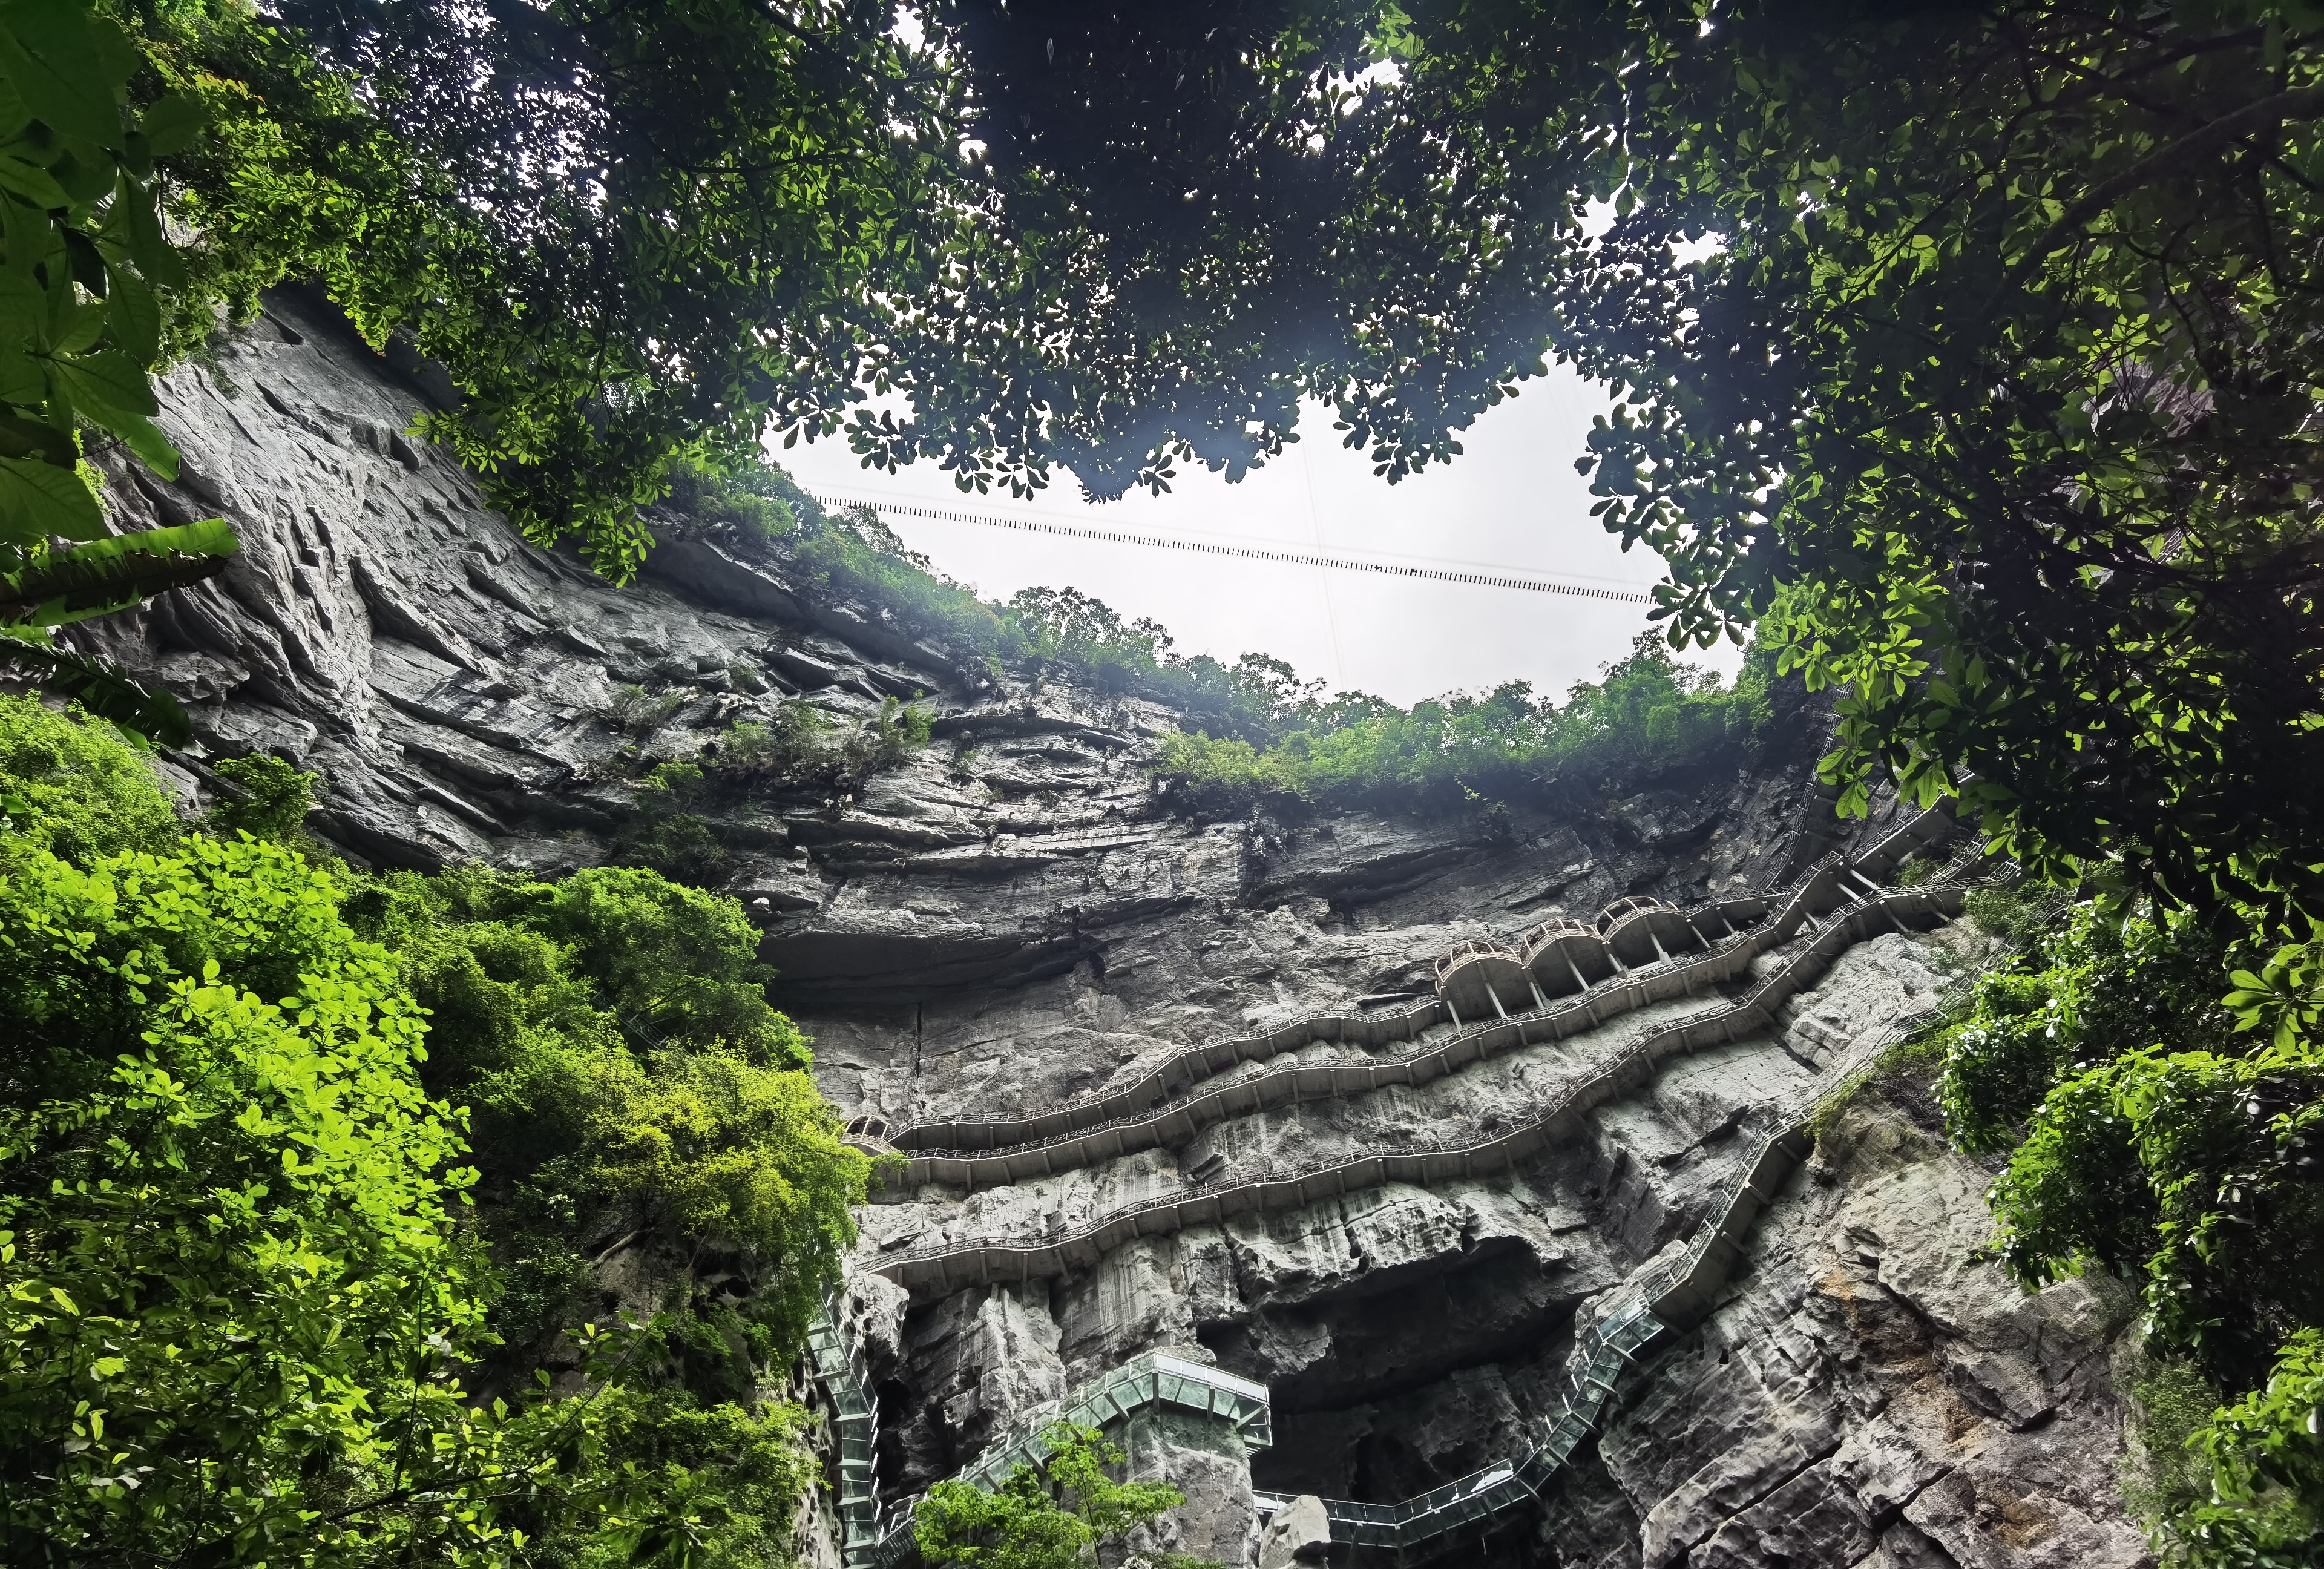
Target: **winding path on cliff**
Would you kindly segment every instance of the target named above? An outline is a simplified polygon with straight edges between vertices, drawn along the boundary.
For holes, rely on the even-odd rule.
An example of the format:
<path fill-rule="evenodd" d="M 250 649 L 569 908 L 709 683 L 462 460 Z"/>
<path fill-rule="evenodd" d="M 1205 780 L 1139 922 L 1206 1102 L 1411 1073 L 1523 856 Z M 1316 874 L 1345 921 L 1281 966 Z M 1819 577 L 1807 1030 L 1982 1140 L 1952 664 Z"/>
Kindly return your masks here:
<path fill-rule="evenodd" d="M 1462 943 L 1435 965 L 1435 998 L 1388 1016 L 1308 1018 L 1269 1033 L 1177 1053 L 1125 1088 L 1020 1119 L 955 1119 L 897 1128 L 868 1116 L 850 1124 L 851 1140 L 871 1152 L 905 1157 L 904 1181 L 976 1189 L 1092 1165 L 1143 1149 L 1181 1143 L 1216 1122 L 1308 1100 L 1340 1099 L 1442 1076 L 1537 1042 L 1585 1038 L 1640 1007 L 1704 993 L 1707 1005 L 1609 1054 L 1518 1126 L 1488 1138 L 1452 1136 L 1430 1149 L 1370 1155 L 1241 1182 L 1188 1181 L 1188 1192 L 1124 1205 L 1058 1236 L 958 1236 L 866 1260 L 864 1268 L 921 1295 L 1084 1269 L 1128 1241 L 1268 1209 L 1296 1207 L 1386 1181 L 1434 1183 L 1506 1169 L 1577 1133 L 1591 1110 L 1647 1082 L 1665 1058 L 1779 1028 L 1779 1011 L 1849 947 L 1881 932 L 1956 915 L 1968 891 L 2015 880 L 1975 844 L 1915 886 L 1891 890 L 1875 880 L 1951 828 L 1941 815 L 1923 814 L 1851 862 L 1828 855 L 1787 888 L 1683 910 L 1653 900 L 1623 900 L 1594 923 L 1543 922 L 1517 945 Z M 1397 1505 L 1323 1500 L 1333 1540 L 1404 1552 L 1538 1495 L 1595 1424 L 1622 1368 L 1647 1343 L 1707 1313 L 1753 1222 L 1806 1150 L 1805 1104 L 1757 1106 L 1775 1120 L 1677 1258 L 1647 1265 L 1612 1296 L 1579 1335 L 1563 1407 L 1534 1446 Z M 1265 1446 L 1264 1389 L 1218 1371 L 1148 1354 L 1107 1374 L 992 1443 L 960 1479 L 991 1487 L 1045 1452 L 1044 1430 L 1061 1418 L 1093 1424 L 1156 1403 L 1230 1414 L 1248 1447 Z M 844 1334 L 828 1322 L 818 1329 L 816 1372 L 846 1419 L 843 1447 L 863 1463 L 843 1473 L 841 1512 L 849 1564 L 897 1563 L 908 1554 L 911 1502 L 881 1511 L 873 1472 L 877 1419 Z M 1923 1009 L 1819 1066 L 1818 1095 L 1938 1015 Z M 1356 1054 L 1240 1072 L 1322 1043 L 1356 1046 Z M 1767 955 L 1780 955 L 1748 991 L 1720 1005 L 1716 992 Z M 1369 1048 L 1393 1044 L 1407 1048 L 1383 1057 Z M 1261 1498 L 1268 1514 L 1289 1500 Z"/>

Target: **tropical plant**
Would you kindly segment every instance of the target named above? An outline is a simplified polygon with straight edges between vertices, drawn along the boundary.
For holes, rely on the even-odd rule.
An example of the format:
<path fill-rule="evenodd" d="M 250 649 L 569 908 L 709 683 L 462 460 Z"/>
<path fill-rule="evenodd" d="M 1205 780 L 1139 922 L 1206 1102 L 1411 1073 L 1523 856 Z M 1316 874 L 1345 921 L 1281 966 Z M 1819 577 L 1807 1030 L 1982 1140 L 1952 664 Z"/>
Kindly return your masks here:
<path fill-rule="evenodd" d="M 126 89 L 142 57 L 118 24 L 76 0 L 28 0 L 0 14 L 0 655 L 45 676 L 94 711 L 168 740 L 183 740 L 187 721 L 174 700 L 103 663 L 54 645 L 53 628 L 124 609 L 151 595 L 215 574 L 237 547 L 232 531 L 217 520 L 112 537 L 84 449 L 84 427 L 112 439 L 165 477 L 176 477 L 178 455 L 151 420 L 158 409 L 147 374 L 162 353 L 163 293 L 185 281 L 184 263 L 164 233 L 157 205 L 157 161 L 189 147 L 202 130 L 203 112 L 193 97 L 171 94 L 132 111 Z"/>

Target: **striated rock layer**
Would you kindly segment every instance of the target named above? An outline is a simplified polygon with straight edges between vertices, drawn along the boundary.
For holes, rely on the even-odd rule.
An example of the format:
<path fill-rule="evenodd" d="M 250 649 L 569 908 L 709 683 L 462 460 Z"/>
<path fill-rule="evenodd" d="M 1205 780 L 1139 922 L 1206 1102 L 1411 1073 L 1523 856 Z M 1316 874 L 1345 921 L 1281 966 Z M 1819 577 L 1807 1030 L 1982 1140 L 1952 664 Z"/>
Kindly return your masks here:
<path fill-rule="evenodd" d="M 618 854 L 643 822 L 633 780 L 647 760 L 703 756 L 727 727 L 800 700 L 844 723 L 918 694 L 935 710 L 937 744 L 853 791 L 728 790 L 696 804 L 724 857 L 714 879 L 755 911 L 783 1005 L 816 1038 L 817 1075 L 840 1109 L 894 1124 L 1028 1116 L 1130 1084 L 1189 1047 L 1426 997 L 1444 949 L 1642 894 L 1684 903 L 1787 883 L 1828 851 L 1853 855 L 1902 821 L 1893 804 L 1843 826 L 1811 785 L 1815 726 L 1803 719 L 1756 764 L 1728 757 L 1613 799 L 1466 822 L 1343 811 L 1208 821 L 1170 814 L 1144 771 L 1173 715 L 1148 700 L 1012 678 L 818 589 L 779 550 L 744 557 L 678 522 L 639 585 L 620 588 L 519 540 L 447 458 L 401 436 L 422 396 L 315 313 L 278 299 L 261 321 L 165 380 L 163 421 L 188 459 L 179 485 L 117 472 L 116 499 L 141 523 L 227 515 L 245 546 L 226 576 L 82 634 L 182 695 L 199 738 L 174 770 L 189 794 L 207 789 L 206 760 L 267 747 L 327 776 L 317 831 L 369 862 L 431 867 L 470 857 L 550 873 Z M 1761 1139 L 1830 1088 L 1832 1066 L 1981 955 L 1962 926 L 1875 935 L 1849 948 L 1767 1029 L 1670 1061 L 1521 1168 L 1484 1178 L 1375 1187 L 1129 1243 L 1063 1277 L 912 1295 L 876 1276 L 890 1251 L 1059 1232 L 1144 1198 L 1512 1123 L 1648 1031 L 1727 999 L 1683 995 L 1432 1081 L 1252 1111 L 1166 1145 L 976 1193 L 935 1184 L 891 1192 L 868 1211 L 848 1315 L 877 1396 L 881 1495 L 900 1502 L 1093 1377 L 1164 1346 L 1270 1385 L 1275 1443 L 1253 1457 L 1178 1419 L 1139 1419 L 1132 1464 L 1178 1480 L 1191 1498 L 1147 1543 L 1240 1563 L 1259 1551 L 1259 1496 L 1396 1501 L 1523 1451 L 1555 1417 L 1579 1324 L 1623 1282 L 1684 1246 Z M 1708 1322 L 1656 1343 L 1548 1494 L 1416 1555 L 1505 1564 L 2136 1564 L 2144 1551 L 2116 1494 L 2119 1413 L 2106 1371 L 2128 1309 L 2080 1281 L 2026 1297 L 1979 1262 L 1986 1170 L 1948 1152 L 1907 1084 L 1857 1101 L 1760 1221 Z"/>

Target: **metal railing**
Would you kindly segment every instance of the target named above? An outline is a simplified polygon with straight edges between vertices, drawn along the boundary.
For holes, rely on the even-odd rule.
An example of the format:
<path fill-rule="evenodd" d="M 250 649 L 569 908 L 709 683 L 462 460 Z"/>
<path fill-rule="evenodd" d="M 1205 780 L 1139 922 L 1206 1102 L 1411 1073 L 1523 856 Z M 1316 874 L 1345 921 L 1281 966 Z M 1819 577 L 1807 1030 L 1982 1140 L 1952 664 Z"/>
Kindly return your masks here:
<path fill-rule="evenodd" d="M 1812 1109 L 1794 1108 L 1784 1125 L 1763 1140 L 1749 1159 L 1722 1188 L 1720 1199 L 1679 1257 L 1625 1284 L 1600 1316 L 1576 1340 L 1575 1368 L 1557 1416 L 1540 1444 L 1516 1456 L 1394 1505 L 1322 1500 L 1334 1541 L 1406 1550 L 1540 1494 L 1600 1419 L 1625 1364 L 1663 1333 L 1691 1327 L 1708 1316 L 1750 1230 L 1812 1149 Z M 1971 994 L 1979 975 L 1971 974 L 1941 989 L 1931 1005 L 1896 1019 L 1832 1066 L 1835 1094 L 1895 1046 L 1942 1021 Z M 2030 924 L 2039 928 L 2075 901 L 2072 891 L 2061 891 L 2045 901 Z M 1289 1500 L 1261 1495 L 1261 1512 L 1270 1513 Z M 1986 971 L 2009 961 L 2015 947 L 1995 954 Z M 1998 882 L 2015 881 L 2018 869 L 2005 862 Z"/>
<path fill-rule="evenodd" d="M 1410 1041 L 1452 1017 L 1440 996 L 1397 1013 L 1314 1016 L 1264 1034 L 1209 1044 L 1176 1054 L 1125 1087 L 1028 1116 L 961 1116 L 895 1126 L 890 1140 L 899 1149 L 949 1155 L 1041 1147 L 1075 1135 L 1125 1124 L 1211 1077 L 1320 1042 L 1358 1041 L 1369 1050 L 1392 1040 Z M 1886 858 L 1951 827 L 1941 806 L 1911 818 L 1886 835 L 1855 863 L 1844 866 L 1836 854 L 1824 856 L 1779 889 L 1708 901 L 1681 913 L 1702 932 L 1714 918 L 1730 929 L 1738 922 L 1757 923 L 1826 876 L 1860 868 L 1886 869 Z M 1568 1002 L 1628 980 L 1618 971 L 1613 978 L 1557 999 Z M 1983 849 L 1974 844 L 1955 859 L 1955 866 L 1986 858 Z M 1587 923 L 1573 923 L 1602 944 L 1606 937 Z M 1693 957 L 1697 964 L 1725 945 L 1712 944 Z M 1518 955 L 1529 969 L 1533 954 Z M 1675 962 L 1655 970 L 1674 970 Z"/>
<path fill-rule="evenodd" d="M 1394 1040 L 1410 1041 L 1452 1017 L 1441 996 L 1396 1013 L 1312 1016 L 1267 1033 L 1196 1047 L 1175 1055 L 1123 1088 L 1029 1116 L 962 1116 L 894 1126 L 891 1140 L 899 1149 L 954 1152 L 1029 1147 L 1128 1121 L 1185 1092 L 1208 1078 L 1320 1042 L 1359 1041 L 1369 1049 Z M 1691 912 L 1707 924 L 1714 916 L 1728 927 L 1761 921 L 1767 910 L 1794 896 L 1838 861 L 1829 856 L 1794 881 L 1776 891 L 1710 901 Z M 1618 973 L 1611 981 L 1594 983 L 1588 991 L 1618 984 L 1626 978 Z M 1595 942 L 1606 941 L 1592 927 L 1584 928 Z M 1583 993 L 1566 993 L 1558 1001 L 1573 1001 Z M 1506 945 L 1487 942 L 1487 947 L 1506 952 Z"/>
<path fill-rule="evenodd" d="M 1659 1060 L 1774 1024 L 1776 1010 L 1841 949 L 1868 936 L 1875 913 L 1885 920 L 1957 903 L 1971 886 L 2011 879 L 2014 866 L 1998 878 L 1962 880 L 1958 873 L 1972 862 L 1966 858 L 1914 889 L 1865 892 L 1805 926 L 1803 946 L 1750 992 L 1724 1008 L 1708 1007 L 1635 1043 L 1543 1105 L 1535 1117 L 1503 1134 L 1465 1143 L 1322 1162 L 1222 1189 L 1203 1186 L 1126 1205 L 1059 1235 L 1041 1238 L 947 1241 L 873 1260 L 870 1269 L 916 1291 L 1056 1276 L 1139 1236 L 1168 1233 L 1260 1210 L 1299 1206 L 1389 1181 L 1439 1182 L 1501 1169 L 1538 1151 L 1561 1131 L 1578 1128 L 1580 1115 L 1647 1078 Z M 1506 1031 L 1508 1044 L 1524 1044 L 1530 1018 L 1519 1017 L 1474 1032 L 1480 1038 Z M 1746 944 L 1779 925 L 1772 921 L 1741 937 Z"/>
<path fill-rule="evenodd" d="M 950 1479 L 986 1491 L 998 1491 L 1020 1466 L 1041 1464 L 1055 1451 L 1049 1435 L 1060 1424 L 1100 1430 L 1149 1408 L 1169 1408 L 1215 1417 L 1226 1423 L 1248 1454 L 1272 1443 L 1270 1395 L 1266 1385 L 1161 1350 L 1141 1354 L 1079 1388 L 1053 1407 L 1038 1408 L 986 1447 L 982 1456 Z M 816 1378 L 833 1407 L 841 1449 L 837 1505 L 844 1569 L 881 1569 L 901 1562 L 913 1549 L 913 1521 L 920 1494 L 883 1511 L 879 1502 L 874 1462 L 876 1418 L 853 1345 L 839 1328 L 835 1302 L 829 1299 L 809 1326 L 809 1350 Z"/>
<path fill-rule="evenodd" d="M 842 1557 L 846 1569 L 867 1569 L 874 1561 L 885 1527 L 878 1499 L 876 1407 L 871 1399 L 856 1343 L 839 1327 L 841 1317 L 835 1297 L 827 1293 L 822 1307 L 810 1321 L 807 1336 L 809 1361 L 830 1406 L 837 1449 L 838 1484 L 835 1492 L 835 1509 L 840 1526 Z"/>
<path fill-rule="evenodd" d="M 1597 1424 L 1629 1360 L 1662 1333 L 1707 1315 L 1748 1232 L 1805 1153 L 1810 1119 L 1799 1116 L 1762 1141 L 1679 1258 L 1630 1283 L 1578 1338 L 1568 1390 L 1540 1443 L 1518 1456 L 1394 1505 L 1324 1500 L 1334 1540 L 1406 1549 L 1538 1495 Z M 1840 865 L 1830 856 L 1767 903 L 1784 906 L 1778 918 L 1716 946 L 1728 955 L 1748 946 L 1750 956 L 1803 934 L 1804 946 L 1745 997 L 1652 1034 L 1556 1098 L 1533 1125 L 1537 1131 L 1594 1103 L 1659 1059 L 1661 1045 L 1692 1050 L 1713 1024 L 1730 1040 L 1738 1016 L 1752 1015 L 1764 1026 L 1843 935 L 1854 941 L 1876 909 L 1894 919 L 1900 906 L 2015 882 L 2018 869 L 2005 861 L 1987 878 L 1962 876 L 1988 857 L 1974 845 L 1915 889 L 1858 894 L 1819 918 L 1806 917 L 1808 890 Z M 1059 1420 L 1100 1427 L 1152 1405 L 1170 1406 L 1223 1417 L 1252 1449 L 1272 1441 L 1266 1387 L 1165 1352 L 1148 1352 L 1078 1390 L 1058 1407 L 1019 1425 L 959 1475 L 973 1485 L 990 1487 L 1047 1454 L 1047 1430 Z M 840 1442 L 840 1510 L 846 1569 L 895 1564 L 910 1552 L 910 1502 L 884 1516 L 877 1502 L 876 1417 L 853 1345 L 835 1326 L 836 1310 L 829 1307 L 808 1337 L 818 1378 L 830 1396 Z M 1831 1067 L 1838 1083 L 1895 1043 L 1945 1015 L 1975 983 L 1971 976 L 1943 990 L 1932 1006 L 1900 1019 Z M 1047 1246 L 1100 1242 L 1106 1228 L 1159 1206 L 1149 1202 Z M 1523 1044 L 1527 1018 L 1461 1033 L 1480 1042 L 1510 1029 Z M 883 1261 L 881 1273 L 945 1254 L 936 1249 Z M 1273 1182 L 1204 1195 L 1215 1206 Z M 1338 1192 L 1360 1160 L 1291 1180 L 1342 1173 Z M 2035 925 L 2071 901 L 2062 893 L 2048 902 Z M 1438 1153 L 1472 1157 L 1480 1146 Z M 1263 1510 L 1284 1500 L 1260 1498 Z"/>
<path fill-rule="evenodd" d="M 1310 1058 L 1231 1081 L 1214 1089 L 1021 1143 L 916 1149 L 908 1158 L 901 1181 L 961 1186 L 971 1192 L 1064 1171 L 1188 1139 L 1214 1122 L 1310 1100 L 1367 1093 L 1391 1084 L 1421 1084 L 1517 1045 L 1533 1045 L 1545 1027 L 1550 1038 L 1563 1039 L 1578 1020 L 1595 1029 L 1627 1011 L 1729 980 L 1762 952 L 1788 941 L 1821 872 L 1844 871 L 1830 856 L 1796 884 L 1769 900 L 1780 900 L 1774 918 L 1759 920 L 1671 964 L 1625 971 L 1589 987 L 1493 1021 L 1458 1028 L 1452 1035 L 1386 1058 L 1374 1053 L 1320 1060 Z M 1959 871 L 1984 857 L 1970 854 L 1922 886 L 1952 887 Z M 1272 1037 L 1230 1045 L 1260 1045 Z"/>

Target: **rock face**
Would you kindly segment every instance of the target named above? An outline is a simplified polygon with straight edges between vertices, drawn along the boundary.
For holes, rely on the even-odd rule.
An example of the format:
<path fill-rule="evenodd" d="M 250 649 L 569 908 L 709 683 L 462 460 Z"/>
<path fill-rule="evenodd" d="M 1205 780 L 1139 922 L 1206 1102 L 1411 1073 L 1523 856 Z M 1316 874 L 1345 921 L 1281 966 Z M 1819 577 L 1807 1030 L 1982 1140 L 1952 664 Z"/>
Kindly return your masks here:
<path fill-rule="evenodd" d="M 895 1124 L 1025 1116 L 1126 1085 L 1187 1048 L 1425 996 L 1446 947 L 1646 894 L 1682 903 L 1785 883 L 1823 854 L 1854 854 L 1903 821 L 1893 802 L 1844 826 L 1812 786 L 1812 723 L 1750 765 L 1728 758 L 1611 801 L 1464 822 L 1351 812 L 1206 820 L 1169 812 L 1144 771 L 1173 715 L 1145 700 L 1015 678 L 814 587 L 780 549 L 746 556 L 678 527 L 639 585 L 620 588 L 515 538 L 452 463 L 401 436 L 421 398 L 322 318 L 280 300 L 255 326 L 166 380 L 163 421 L 188 457 L 178 485 L 117 474 L 120 505 L 140 521 L 226 514 L 245 549 L 226 576 L 84 634 L 185 697 L 199 738 L 178 769 L 196 794 L 214 757 L 268 747 L 327 774 L 316 830 L 365 860 L 429 868 L 471 856 L 550 873 L 620 854 L 650 819 L 636 783 L 648 761 L 704 757 L 730 726 L 800 702 L 846 725 L 917 693 L 934 709 L 936 744 L 853 789 L 719 792 L 695 805 L 719 851 L 714 880 L 755 911 L 782 1003 L 816 1039 L 818 1078 L 841 1110 Z M 848 1315 L 875 1386 L 882 1497 L 900 1502 L 1094 1376 L 1160 1347 L 1269 1384 L 1275 1443 L 1253 1457 L 1166 1413 L 1121 1434 L 1139 1472 L 1174 1478 L 1190 1499 L 1143 1544 L 1244 1564 L 1345 1559 L 1296 1503 L 1262 1537 L 1261 1498 L 1394 1501 L 1481 1470 L 1537 1441 L 1568 1384 L 1578 1330 L 1621 1284 L 1685 1247 L 1764 1136 L 1831 1089 L 1839 1064 L 1978 955 L 1959 927 L 1890 931 L 1851 946 L 1769 1027 L 1667 1063 L 1536 1160 L 1491 1178 L 1378 1186 L 1130 1242 L 1063 1277 L 913 1295 L 877 1277 L 882 1256 L 938 1240 L 1038 1237 L 1148 1197 L 1520 1117 L 1647 1032 L 1727 1001 L 1683 996 L 1416 1084 L 1291 1103 L 1229 1119 L 1191 1139 L 989 1190 L 898 1189 L 867 1210 Z M 2118 1414 L 2105 1370 L 2126 1310 L 2081 1282 L 2025 1297 L 1982 1263 L 1984 1170 L 1944 1149 L 1923 1099 L 1903 1084 L 1858 1100 L 1761 1219 L 1708 1322 L 1655 1343 L 1547 1494 L 1412 1555 L 1499 1564 L 2134 1565 L 2145 1551 L 2116 1496 Z"/>
<path fill-rule="evenodd" d="M 1879 1565 L 2129 1564 L 2151 1561 L 2116 1496 L 2120 1408 L 2107 1379 L 2109 1347 L 2135 1311 L 2128 1294 L 2071 1279 L 2029 1297 L 2000 1286 L 1970 1255 L 1990 1229 L 1980 1195 L 1991 1173 L 1947 1151 L 1920 1084 L 1909 1075 L 1849 1106 L 1759 1228 L 1745 1274 L 1704 1327 L 1656 1357 L 1606 1426 L 1597 1459 L 1507 1550 L 1515 1561 L 1698 1566 L 1777 1564 Z"/>

